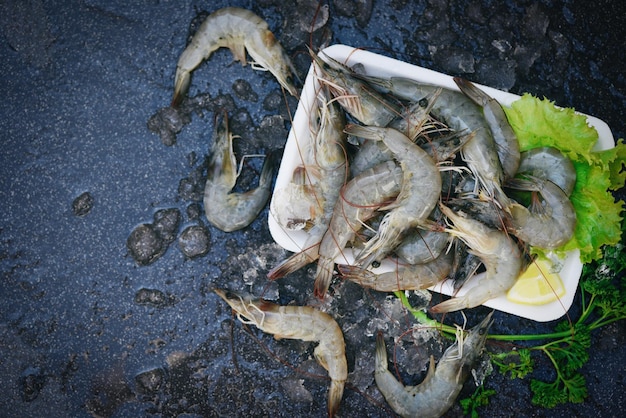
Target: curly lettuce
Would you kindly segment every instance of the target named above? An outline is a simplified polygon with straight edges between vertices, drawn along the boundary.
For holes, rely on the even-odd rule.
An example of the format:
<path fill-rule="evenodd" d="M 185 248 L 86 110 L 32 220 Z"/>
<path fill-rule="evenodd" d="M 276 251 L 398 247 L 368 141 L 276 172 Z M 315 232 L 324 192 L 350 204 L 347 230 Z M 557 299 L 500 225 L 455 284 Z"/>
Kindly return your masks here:
<path fill-rule="evenodd" d="M 587 263 L 601 258 L 603 245 L 615 245 L 620 241 L 623 200 L 616 201 L 611 191 L 623 188 L 626 180 L 626 145 L 621 138 L 613 149 L 602 151 L 592 151 L 598 139 L 597 131 L 588 125 L 586 117 L 577 113 L 572 109 L 556 107 L 553 102 L 546 99 L 539 99 L 529 94 L 525 94 L 508 108 L 504 109 L 511 125 L 518 137 L 521 151 L 543 146 L 551 146 L 558 149 L 572 160 L 577 176 L 575 187 L 570 197 L 577 215 L 577 223 L 573 238 L 558 250 L 559 254 L 579 248 L 581 261 Z"/>

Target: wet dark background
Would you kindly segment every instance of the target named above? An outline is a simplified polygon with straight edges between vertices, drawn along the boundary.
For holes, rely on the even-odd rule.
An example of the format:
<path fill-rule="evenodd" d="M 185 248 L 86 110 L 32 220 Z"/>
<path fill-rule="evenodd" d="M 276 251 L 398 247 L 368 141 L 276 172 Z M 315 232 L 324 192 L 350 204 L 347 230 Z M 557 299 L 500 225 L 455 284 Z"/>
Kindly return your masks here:
<path fill-rule="evenodd" d="M 197 192 L 213 126 L 213 110 L 224 106 L 229 112 L 242 154 L 280 150 L 288 133 L 288 110 L 295 111 L 295 99 L 285 99 L 272 76 L 233 64 L 229 51 L 220 50 L 195 73 L 190 94 L 197 97 L 190 122 L 178 135 L 176 145 L 166 146 L 146 127 L 150 116 L 170 102 L 176 61 L 184 48 L 193 17 L 229 5 L 249 8 L 265 18 L 296 63 L 303 79 L 309 64 L 305 44 L 345 43 L 519 94 L 529 92 L 607 121 L 617 139 L 625 136 L 626 81 L 623 74 L 626 9 L 622 1 L 542 1 L 334 1 L 317 15 L 321 18 L 313 35 L 309 34 L 318 3 L 302 0 L 285 7 L 279 1 L 186 2 L 170 1 L 5 1 L 0 3 L 0 203 L 0 416 L 245 416 L 325 416 L 327 383 L 323 369 L 312 359 L 313 345 L 296 341 L 277 341 L 255 330 L 248 334 L 209 289 L 222 287 L 251 292 L 281 302 L 311 303 L 311 268 L 272 284 L 265 281 L 265 273 L 288 254 L 273 243 L 267 228 L 266 212 L 242 232 L 226 234 L 205 223 Z M 387 336 L 397 336 L 413 324 L 397 303 L 381 294 L 364 292 L 354 285 L 335 282 L 333 296 L 321 307 L 336 316 L 345 333 L 350 376 L 340 411 L 340 416 L 389 416 L 392 412 L 382 405 L 372 375 L 375 330 L 384 329 Z M 499 392 L 480 413 L 484 416 L 621 416 L 626 408 L 623 390 L 626 379 L 626 340 L 623 322 L 594 333 L 591 359 L 583 370 L 590 391 L 586 403 L 545 410 L 532 406 L 528 381 L 511 381 L 495 372 L 485 383 Z M 159 225 L 163 213 L 178 218 L 154 262 L 140 266 L 130 255 L 125 242 L 139 224 Z M 436 338 L 418 347 L 409 338 L 398 350 L 398 366 L 406 379 L 419 379 L 429 351 L 436 353 L 447 343 Z M 552 328 L 496 312 L 495 333 L 543 332 Z M 209 242 L 208 254 L 190 259 L 180 249 L 179 240 L 191 226 Z M 470 325 L 487 310 L 479 308 L 469 315 Z M 550 370 L 547 360 L 538 356 L 538 369 Z M 255 172 L 248 167 L 244 182 L 254 181 Z M 461 317 L 449 316 L 446 321 L 461 323 Z M 461 415 L 457 405 L 448 415 Z M 474 392 L 470 381 L 463 394 Z M 552 378 L 551 371 L 534 377 Z"/>

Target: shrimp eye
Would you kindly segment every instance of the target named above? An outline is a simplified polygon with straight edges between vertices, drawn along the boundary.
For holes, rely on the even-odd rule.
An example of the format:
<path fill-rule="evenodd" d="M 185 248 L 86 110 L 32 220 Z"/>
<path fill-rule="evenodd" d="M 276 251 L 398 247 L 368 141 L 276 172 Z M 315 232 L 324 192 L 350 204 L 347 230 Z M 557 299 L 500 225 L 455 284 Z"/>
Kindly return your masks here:
<path fill-rule="evenodd" d="M 422 98 L 418 103 L 420 107 L 424 108 L 428 107 L 428 99 L 424 98 Z"/>
<path fill-rule="evenodd" d="M 373 261 L 371 264 L 371 265 L 373 268 L 377 268 L 380 267 L 380 262 L 376 261 Z"/>
<path fill-rule="evenodd" d="M 487 331 L 486 328 L 480 328 L 479 331 L 479 335 L 484 335 L 486 332 Z"/>

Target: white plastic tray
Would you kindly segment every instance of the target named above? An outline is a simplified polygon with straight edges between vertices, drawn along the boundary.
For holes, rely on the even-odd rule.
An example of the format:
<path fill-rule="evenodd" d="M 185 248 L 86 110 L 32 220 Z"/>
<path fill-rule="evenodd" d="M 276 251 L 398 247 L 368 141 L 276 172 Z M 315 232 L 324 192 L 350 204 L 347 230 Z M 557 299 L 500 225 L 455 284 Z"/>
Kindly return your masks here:
<path fill-rule="evenodd" d="M 361 63 L 367 74 L 377 76 L 398 76 L 459 91 L 451 76 L 366 51 L 343 45 L 332 45 L 318 54 L 323 59 L 328 56 L 349 66 Z M 582 269 L 578 251 L 572 251 L 567 256 L 559 273 L 567 291 L 559 300 L 539 306 L 517 304 L 510 301 L 504 295 L 487 302 L 483 305 L 502 311 L 541 322 L 557 319 L 564 315 L 571 305 L 578 285 Z M 274 191 L 289 184 L 294 169 L 301 164 L 301 151 L 310 146 L 309 115 L 317 108 L 316 93 L 319 86 L 313 75 L 311 68 L 306 80 L 285 148 Z M 275 200 L 275 194 L 270 205 L 269 226 L 273 239 L 282 247 L 293 252 L 300 252 L 308 234 L 301 230 L 287 230 L 278 224 L 276 211 L 286 206 Z M 610 128 L 604 121 L 586 114 L 589 125 L 597 130 L 599 137 L 595 150 L 610 149 L 616 145 Z M 506 107 L 521 97 L 516 95 L 485 86 L 477 85 Z M 454 294 L 450 281 L 445 281 L 430 288 L 431 290 L 448 295 Z M 335 261 L 348 265 L 353 262 L 353 255 L 349 249 L 344 255 Z M 467 281 L 457 295 L 464 295 L 477 281 L 477 276 Z M 388 261 L 383 263 L 375 272 L 391 271 L 395 266 Z"/>

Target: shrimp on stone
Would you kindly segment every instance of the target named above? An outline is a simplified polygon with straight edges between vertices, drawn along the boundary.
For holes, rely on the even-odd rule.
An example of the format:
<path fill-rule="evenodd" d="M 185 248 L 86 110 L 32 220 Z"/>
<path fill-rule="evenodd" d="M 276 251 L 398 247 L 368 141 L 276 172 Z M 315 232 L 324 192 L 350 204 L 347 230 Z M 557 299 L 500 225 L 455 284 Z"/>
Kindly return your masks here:
<path fill-rule="evenodd" d="M 479 280 L 477 284 L 460 297 L 454 297 L 430 308 L 435 313 L 444 313 L 478 306 L 491 299 L 505 293 L 514 285 L 521 271 L 523 262 L 522 254 L 516 242 L 504 232 L 497 229 L 493 229 L 476 220 L 469 217 L 463 212 L 456 213 L 441 203 L 440 207 L 444 215 L 455 225 L 446 230 L 466 243 L 473 253 L 481 259 L 486 269 L 486 275 Z"/>
<path fill-rule="evenodd" d="M 388 369 L 386 346 L 381 332 L 378 333 L 376 343 L 376 357 L 375 380 L 378 387 L 388 403 L 396 413 L 403 417 L 440 417 L 451 407 L 458 396 L 470 372 L 473 365 L 481 356 L 492 320 L 493 310 L 462 339 L 458 339 L 446 350 L 436 366 L 432 355 L 426 378 L 422 383 L 416 386 L 403 386 Z"/>
<path fill-rule="evenodd" d="M 329 315 L 312 307 L 306 306 L 282 306 L 260 299 L 247 299 L 227 291 L 215 289 L 215 293 L 225 300 L 236 313 L 242 323 L 254 325 L 266 333 L 273 334 L 276 339 L 284 338 L 319 342 L 314 351 L 314 355 L 317 361 L 328 371 L 331 383 L 328 395 L 328 416 L 334 416 L 339 408 L 348 372 L 345 351 L 345 344 L 343 334 L 337 322 Z"/>
<path fill-rule="evenodd" d="M 171 106 L 176 107 L 180 104 L 189 87 L 191 79 L 191 73 L 200 65 L 202 61 L 209 58 L 214 51 L 222 47 L 226 47 L 230 49 L 236 61 L 240 61 L 245 66 L 247 62 L 246 55 L 246 49 L 254 61 L 254 65 L 261 67 L 271 72 L 281 85 L 292 95 L 297 98 L 298 94 L 293 82 L 293 77 L 296 73 L 294 67 L 284 49 L 268 28 L 268 24 L 260 17 L 248 10 L 235 7 L 226 7 L 216 11 L 206 18 L 188 45 L 179 58 L 176 71 L 174 92 Z"/>
<path fill-rule="evenodd" d="M 220 120 L 216 120 L 213 138 L 214 142 L 211 148 L 207 173 L 207 179 L 204 191 L 204 202 L 205 214 L 209 222 L 223 231 L 230 232 L 241 229 L 249 225 L 256 218 L 267 202 L 271 194 L 272 179 L 278 163 L 276 153 L 269 154 L 266 158 L 261 171 L 258 187 L 245 193 L 232 192 L 238 176 L 236 159 L 233 150 L 232 142 L 234 137 L 228 130 L 227 115 Z"/>

